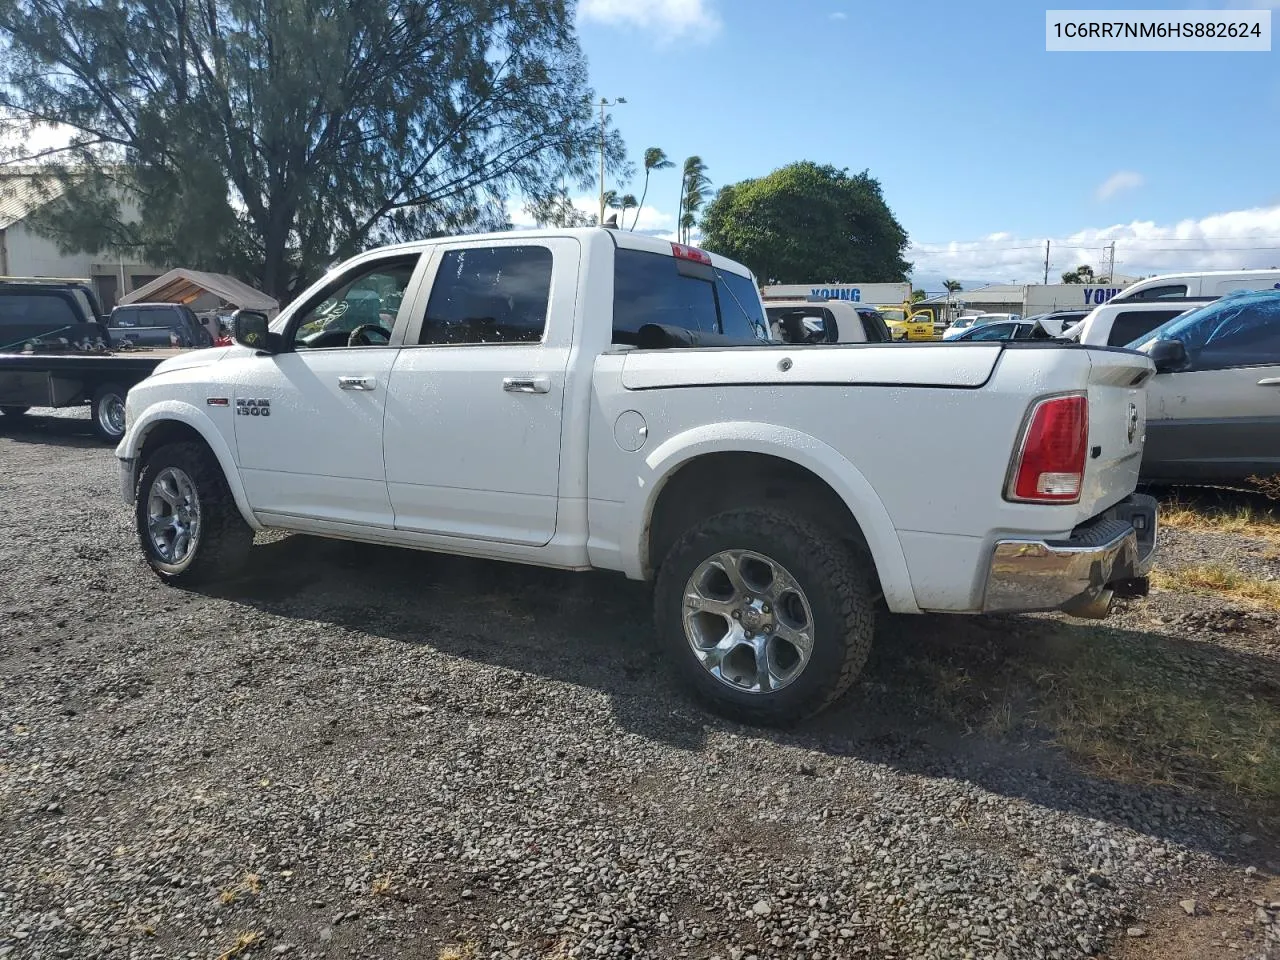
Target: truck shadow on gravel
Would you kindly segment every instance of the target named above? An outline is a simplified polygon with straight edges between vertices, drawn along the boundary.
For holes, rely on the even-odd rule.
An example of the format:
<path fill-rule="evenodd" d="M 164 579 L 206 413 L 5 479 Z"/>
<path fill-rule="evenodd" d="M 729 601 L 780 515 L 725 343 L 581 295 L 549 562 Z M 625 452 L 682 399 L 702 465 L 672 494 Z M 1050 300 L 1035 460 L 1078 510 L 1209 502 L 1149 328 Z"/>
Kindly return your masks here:
<path fill-rule="evenodd" d="M 579 574 L 297 536 L 257 545 L 243 577 L 208 594 L 280 617 L 327 623 L 374 638 L 424 646 L 473 661 L 597 690 L 607 695 L 619 728 L 688 751 L 702 750 L 712 732 L 764 739 L 796 751 L 797 775 L 820 776 L 844 757 L 884 765 L 916 775 L 968 781 L 994 793 L 1125 826 L 1241 863 L 1274 861 L 1279 824 L 1258 814 L 1280 809 L 1280 772 L 1272 723 L 1280 714 L 1280 672 L 1277 661 L 1223 646 L 1153 632 L 1108 628 L 1045 617 L 886 617 L 863 677 L 845 702 L 825 714 L 785 731 L 744 727 L 711 715 L 689 700 L 666 668 L 652 632 L 648 586 L 603 573 Z"/>
<path fill-rule="evenodd" d="M 92 423 L 86 417 L 70 416 L 46 416 L 34 413 L 28 413 L 19 417 L 0 416 L 0 439 L 7 439 L 17 443 L 88 449 L 107 449 L 108 445 L 94 434 Z"/>

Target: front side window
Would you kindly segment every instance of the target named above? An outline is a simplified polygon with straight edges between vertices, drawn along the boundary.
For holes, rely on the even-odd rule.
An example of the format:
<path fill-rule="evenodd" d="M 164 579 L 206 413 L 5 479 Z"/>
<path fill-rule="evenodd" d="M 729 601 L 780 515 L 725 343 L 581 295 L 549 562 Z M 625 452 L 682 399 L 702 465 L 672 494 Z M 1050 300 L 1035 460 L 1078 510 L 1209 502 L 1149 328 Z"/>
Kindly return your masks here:
<path fill-rule="evenodd" d="M 449 251 L 444 254 L 434 282 L 419 340 L 420 344 L 495 344 L 540 342 L 544 334 L 549 306 L 553 263 L 552 251 L 543 245 L 480 247 Z"/>
<path fill-rule="evenodd" d="M 356 346 L 382 346 L 389 342 L 399 306 L 419 257 L 414 255 L 367 264 L 344 276 L 305 308 L 295 325 L 292 342 L 295 349 L 317 349 Z"/>
<path fill-rule="evenodd" d="M 1144 347 L 1157 339 L 1179 340 L 1184 344 L 1192 369 L 1219 369 L 1235 366 L 1269 365 L 1280 361 L 1280 294 L 1270 292 L 1218 301 L 1185 313 L 1129 345 L 1132 349 Z"/>
<path fill-rule="evenodd" d="M 1265 301 L 1242 305 L 1237 308 L 1224 310 L 1202 349 L 1192 356 L 1193 369 L 1206 370 L 1245 366 L 1273 365 L 1280 364 L 1280 296 Z"/>

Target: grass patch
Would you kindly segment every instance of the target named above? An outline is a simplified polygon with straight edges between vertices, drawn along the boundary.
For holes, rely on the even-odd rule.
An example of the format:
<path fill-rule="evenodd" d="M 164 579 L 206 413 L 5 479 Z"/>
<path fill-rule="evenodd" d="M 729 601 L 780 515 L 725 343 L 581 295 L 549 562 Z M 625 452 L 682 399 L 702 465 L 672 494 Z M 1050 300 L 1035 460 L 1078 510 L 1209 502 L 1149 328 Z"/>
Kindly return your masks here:
<path fill-rule="evenodd" d="M 976 735 L 998 741 L 1051 743 L 1062 749 L 1077 766 L 1094 775 L 1117 781 L 1204 791 L 1257 810 L 1280 810 L 1280 671 L 1271 660 L 1247 664 L 1243 671 L 1254 678 L 1242 683 L 1240 667 L 1227 662 L 1238 654 L 1165 636 L 1040 619 L 1012 620 L 947 628 L 886 656 L 877 668 L 917 706 Z"/>
<path fill-rule="evenodd" d="M 1153 574 L 1152 581 L 1154 585 L 1162 588 L 1212 592 L 1274 610 L 1280 610 L 1280 581 L 1263 580 L 1255 578 L 1223 565 L 1200 565 L 1178 568 L 1168 571 L 1156 570 Z"/>
<path fill-rule="evenodd" d="M 1152 648 L 1162 640 L 1117 642 L 1111 632 L 1094 628 L 1081 638 L 1079 655 L 1034 672 L 1022 665 L 1023 680 L 1034 690 L 1029 713 L 1039 727 L 1052 731 L 1054 741 L 1079 761 L 1111 777 L 1128 781 L 1195 786 L 1226 790 L 1265 808 L 1274 809 L 1280 800 L 1280 704 L 1275 698 L 1248 693 L 1229 680 L 1214 682 L 1211 670 L 1194 677 L 1185 667 L 1173 668 L 1165 651 Z"/>
<path fill-rule="evenodd" d="M 260 944 L 263 940 L 263 934 L 259 931 L 239 933 L 234 942 L 226 951 L 219 955 L 218 960 L 231 960 Z"/>
<path fill-rule="evenodd" d="M 1213 506 L 1198 506 L 1179 500 L 1160 505 L 1159 522 L 1163 526 L 1175 529 L 1197 530 L 1238 535 L 1280 543 L 1280 521 L 1271 510 L 1260 509 L 1250 504 L 1217 507 Z"/>

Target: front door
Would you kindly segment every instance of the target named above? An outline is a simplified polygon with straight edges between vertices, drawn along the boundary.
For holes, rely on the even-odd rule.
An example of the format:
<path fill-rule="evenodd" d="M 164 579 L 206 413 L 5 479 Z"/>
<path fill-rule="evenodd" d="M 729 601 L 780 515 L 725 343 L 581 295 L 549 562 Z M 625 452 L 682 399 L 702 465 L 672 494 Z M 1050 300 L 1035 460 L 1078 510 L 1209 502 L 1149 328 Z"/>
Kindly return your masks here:
<path fill-rule="evenodd" d="M 548 544 L 556 530 L 564 389 L 574 320 L 580 246 L 575 239 L 557 238 L 449 244 L 437 249 L 429 295 L 420 294 L 418 310 L 392 372 L 384 435 L 386 474 L 398 531 L 538 546 Z"/>
<path fill-rule="evenodd" d="M 1223 300 L 1204 312 L 1204 318 L 1181 336 L 1188 352 L 1188 368 L 1185 372 L 1162 373 L 1153 378 L 1148 387 L 1148 421 L 1143 473 L 1155 479 L 1180 479 L 1242 481 L 1250 476 L 1280 475 L 1280 297 L 1253 297 L 1234 305 Z"/>
<path fill-rule="evenodd" d="M 284 349 L 273 355 L 253 355 L 226 361 L 242 368 L 227 380 L 234 383 L 235 431 L 241 473 L 248 497 L 256 511 L 283 516 L 391 528 L 392 516 L 382 456 L 382 433 L 389 378 L 398 348 L 395 336 L 403 336 L 401 309 L 421 255 L 416 253 L 363 260 L 291 312 L 283 330 Z"/>

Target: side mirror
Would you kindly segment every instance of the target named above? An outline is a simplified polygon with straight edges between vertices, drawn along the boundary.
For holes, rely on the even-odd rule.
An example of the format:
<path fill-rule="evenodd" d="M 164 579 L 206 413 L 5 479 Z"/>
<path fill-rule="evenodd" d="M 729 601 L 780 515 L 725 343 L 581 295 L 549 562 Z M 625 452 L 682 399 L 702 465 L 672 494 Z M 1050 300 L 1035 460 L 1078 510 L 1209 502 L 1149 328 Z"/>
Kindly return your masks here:
<path fill-rule="evenodd" d="M 232 337 L 235 343 L 262 352 L 273 352 L 266 313 L 242 309 L 235 312 L 232 318 Z"/>
<path fill-rule="evenodd" d="M 1158 373 L 1177 372 L 1186 368 L 1187 362 L 1187 355 L 1184 343 L 1178 339 L 1165 340 L 1161 339 L 1154 342 L 1149 349 L 1148 355 L 1154 364 Z"/>

